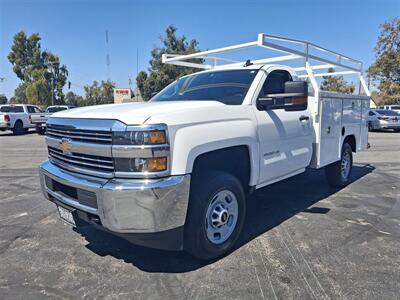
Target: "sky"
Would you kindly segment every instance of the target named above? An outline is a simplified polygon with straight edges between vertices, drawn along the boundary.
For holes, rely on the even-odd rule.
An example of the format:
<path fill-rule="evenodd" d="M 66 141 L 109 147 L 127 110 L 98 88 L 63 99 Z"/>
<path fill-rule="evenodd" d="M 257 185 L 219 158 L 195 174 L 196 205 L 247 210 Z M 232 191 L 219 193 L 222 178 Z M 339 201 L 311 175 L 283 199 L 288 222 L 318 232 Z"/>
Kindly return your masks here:
<path fill-rule="evenodd" d="M 129 77 L 133 80 L 132 88 L 135 84 L 136 70 L 148 70 L 151 50 L 156 46 L 161 46 L 159 36 L 164 33 L 168 25 L 173 24 L 178 28 L 178 35 L 185 35 L 188 39 L 197 38 L 201 51 L 256 40 L 259 32 L 307 40 L 362 61 L 367 68 L 374 60 L 374 49 L 380 30 L 378 26 L 387 20 L 400 16 L 400 0 L 262 0 L 258 1 L 186 0 L 150 0 L 146 1 L 120 0 L 0 0 L 0 77 L 6 78 L 0 84 L 0 93 L 10 98 L 20 82 L 14 73 L 7 57 L 11 47 L 14 34 L 20 31 L 40 34 L 42 50 L 47 49 L 58 55 L 62 63 L 68 68 L 72 91 L 84 96 L 83 86 L 89 84 L 94 80 L 100 81 L 109 78 L 119 87 L 129 87 Z M 109 44 L 107 48 L 105 37 L 106 29 L 109 33 Z M 106 64 L 107 51 L 110 56 L 110 69 Z"/>

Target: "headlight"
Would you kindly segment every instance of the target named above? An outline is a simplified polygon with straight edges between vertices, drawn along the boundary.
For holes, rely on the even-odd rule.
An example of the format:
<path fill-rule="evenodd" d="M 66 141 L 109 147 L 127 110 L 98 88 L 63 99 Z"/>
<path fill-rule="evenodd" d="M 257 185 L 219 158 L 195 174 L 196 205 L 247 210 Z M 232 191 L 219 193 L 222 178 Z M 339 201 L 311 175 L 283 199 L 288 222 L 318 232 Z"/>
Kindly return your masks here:
<path fill-rule="evenodd" d="M 135 172 L 146 173 L 159 172 L 166 171 L 168 167 L 167 162 L 167 157 L 156 157 L 152 158 L 115 158 L 114 161 L 116 170 L 120 172 Z"/>
<path fill-rule="evenodd" d="M 113 144 L 116 145 L 159 145 L 167 143 L 166 132 L 163 130 L 152 130 L 150 131 L 117 131 L 113 133 Z"/>

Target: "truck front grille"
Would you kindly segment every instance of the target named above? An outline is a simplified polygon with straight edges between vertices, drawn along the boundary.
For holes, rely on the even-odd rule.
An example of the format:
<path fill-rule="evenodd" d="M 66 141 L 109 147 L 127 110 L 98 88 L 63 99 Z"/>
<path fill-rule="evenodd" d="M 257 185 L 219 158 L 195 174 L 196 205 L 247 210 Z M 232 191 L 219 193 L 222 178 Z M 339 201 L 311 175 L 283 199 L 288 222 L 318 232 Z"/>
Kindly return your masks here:
<path fill-rule="evenodd" d="M 112 145 L 112 135 L 111 131 L 99 130 L 91 130 L 71 128 L 67 126 L 59 125 L 47 124 L 47 130 L 46 134 L 51 137 L 60 139 L 63 138 L 69 138 L 73 141 L 88 143 L 104 144 L 108 145 Z"/>
<path fill-rule="evenodd" d="M 79 153 L 74 152 L 66 154 L 60 149 L 54 148 L 49 146 L 48 151 L 50 160 L 55 164 L 68 169 L 72 168 L 77 171 L 82 171 L 86 173 L 93 172 L 90 174 L 97 175 L 103 177 L 112 177 L 114 170 L 114 166 L 113 159 L 109 157 L 98 156 Z"/>

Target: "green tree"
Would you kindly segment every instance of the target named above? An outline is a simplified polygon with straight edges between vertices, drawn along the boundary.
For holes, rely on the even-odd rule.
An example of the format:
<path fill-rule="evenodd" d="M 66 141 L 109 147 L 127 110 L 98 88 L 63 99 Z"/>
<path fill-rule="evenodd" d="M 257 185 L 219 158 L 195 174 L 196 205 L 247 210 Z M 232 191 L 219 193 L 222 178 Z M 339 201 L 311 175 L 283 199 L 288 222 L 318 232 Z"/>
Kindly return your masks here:
<path fill-rule="evenodd" d="M 0 94 L 0 104 L 6 104 L 8 100 L 6 96 L 4 94 Z"/>
<path fill-rule="evenodd" d="M 394 18 L 394 19 L 381 25 L 381 31 L 375 49 L 376 61 L 368 68 L 368 74 L 375 80 L 379 82 L 378 87 L 380 96 L 383 98 L 382 102 L 388 104 L 400 102 L 400 18 Z"/>
<path fill-rule="evenodd" d="M 341 93 L 345 93 L 350 94 L 354 92 L 355 88 L 356 87 L 352 84 L 348 84 L 346 80 L 344 80 L 343 76 L 323 76 L 323 81 L 322 81 L 320 86 L 321 90 L 329 91 L 333 91 Z M 329 67 L 328 72 L 329 73 L 333 73 L 334 69 Z"/>
<path fill-rule="evenodd" d="M 83 102 L 84 102 L 84 98 L 82 96 L 78 95 L 71 91 L 70 91 L 66 94 L 65 99 L 65 104 L 72 106 L 82 106 Z"/>
<path fill-rule="evenodd" d="M 59 57 L 48 51 L 41 51 L 40 38 L 39 34 L 35 33 L 28 37 L 23 31 L 15 34 L 11 50 L 8 56 L 9 61 L 13 65 L 13 69 L 17 76 L 22 82 L 15 91 L 15 99 L 19 104 L 23 100 L 32 104 L 50 105 L 52 103 L 51 98 L 53 92 L 54 92 L 54 100 L 55 104 L 63 104 L 64 95 L 62 91 L 67 79 L 68 73 L 67 69 L 65 65 L 61 65 Z M 49 72 L 49 67 L 52 67 L 51 72 Z M 53 86 L 55 91 L 52 92 Z"/>
<path fill-rule="evenodd" d="M 96 81 L 95 81 L 90 85 L 88 85 L 84 86 L 85 94 L 85 100 L 82 104 L 82 106 L 93 105 L 105 104 L 109 104 L 114 102 L 113 93 L 113 89 L 115 88 L 115 84 L 113 82 L 106 80 L 108 81 L 101 81 L 101 85 Z"/>
<path fill-rule="evenodd" d="M 44 60 L 41 49 L 40 40 L 39 34 L 35 33 L 28 37 L 25 32 L 21 31 L 14 35 L 13 44 L 11 48 L 11 51 L 7 57 L 12 65 L 13 65 L 13 69 L 18 78 L 23 81 L 27 81 L 31 80 L 30 73 L 31 75 L 32 70 L 42 68 L 44 64 Z"/>
<path fill-rule="evenodd" d="M 53 93 L 54 91 L 54 98 L 55 104 L 64 104 L 64 97 L 63 88 L 67 81 L 68 75 L 68 71 L 66 65 L 61 65 L 59 57 L 55 55 L 49 51 L 43 53 L 45 61 L 46 66 L 47 76 L 43 76 L 46 78 L 49 85 L 50 89 L 54 88 Z M 51 93 L 50 96 L 51 98 Z"/>
<path fill-rule="evenodd" d="M 162 64 L 162 54 L 181 54 L 181 55 L 194 53 L 199 51 L 198 46 L 198 40 L 192 39 L 189 43 L 184 35 L 179 37 L 176 34 L 177 28 L 171 24 L 166 30 L 166 36 L 160 38 L 163 45 L 162 47 L 158 47 L 152 50 L 151 55 L 149 74 L 145 71 L 141 71 L 136 78 L 137 85 L 144 100 L 149 100 L 153 94 L 158 92 L 178 78 L 185 75 L 198 71 L 194 68 L 184 67 L 166 64 Z M 191 61 L 194 62 L 203 62 L 199 58 Z"/>
<path fill-rule="evenodd" d="M 10 103 L 14 103 L 18 104 L 28 103 L 27 97 L 25 92 L 28 84 L 24 82 L 23 82 L 18 85 L 14 92 L 14 96 L 10 98 Z"/>
<path fill-rule="evenodd" d="M 48 81 L 44 78 L 39 78 L 39 79 L 32 81 L 28 82 L 25 91 L 26 98 L 28 99 L 27 103 L 38 105 L 45 105 L 47 106 L 52 104 L 51 101 L 51 88 L 49 85 Z"/>

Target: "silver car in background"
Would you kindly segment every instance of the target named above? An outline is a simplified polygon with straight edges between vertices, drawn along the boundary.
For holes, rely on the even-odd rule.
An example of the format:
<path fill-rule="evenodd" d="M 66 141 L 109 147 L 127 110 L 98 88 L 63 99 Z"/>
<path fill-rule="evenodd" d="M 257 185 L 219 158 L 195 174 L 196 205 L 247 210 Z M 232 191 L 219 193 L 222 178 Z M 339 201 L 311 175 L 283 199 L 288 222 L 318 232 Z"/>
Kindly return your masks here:
<path fill-rule="evenodd" d="M 393 110 L 385 109 L 374 109 L 369 111 L 368 125 L 369 131 L 375 130 L 392 129 L 395 131 L 400 131 L 400 115 L 397 111 Z"/>

